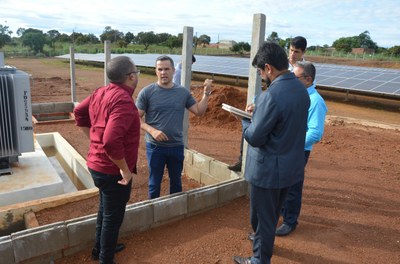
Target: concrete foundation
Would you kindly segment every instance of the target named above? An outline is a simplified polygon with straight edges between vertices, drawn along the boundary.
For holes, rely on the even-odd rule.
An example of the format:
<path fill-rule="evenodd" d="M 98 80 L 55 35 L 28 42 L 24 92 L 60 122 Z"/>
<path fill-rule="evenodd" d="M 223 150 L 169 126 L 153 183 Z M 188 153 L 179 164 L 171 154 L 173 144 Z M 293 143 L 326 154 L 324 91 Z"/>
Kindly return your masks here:
<path fill-rule="evenodd" d="M 35 141 L 35 151 L 33 152 L 24 153 L 19 157 L 19 161 L 12 163 L 12 175 L 0 175 L 0 207 L 2 206 L 24 202 L 56 195 L 64 193 L 63 182 L 59 175 L 49 160 L 39 144 Z"/>

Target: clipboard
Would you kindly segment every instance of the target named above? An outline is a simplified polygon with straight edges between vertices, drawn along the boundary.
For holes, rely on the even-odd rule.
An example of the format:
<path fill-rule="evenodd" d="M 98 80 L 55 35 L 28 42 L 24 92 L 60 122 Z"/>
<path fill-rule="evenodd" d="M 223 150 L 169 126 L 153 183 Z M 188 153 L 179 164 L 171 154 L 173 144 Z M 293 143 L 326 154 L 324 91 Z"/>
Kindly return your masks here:
<path fill-rule="evenodd" d="M 250 119 L 251 121 L 252 116 L 251 114 L 247 112 L 237 108 L 229 105 L 227 104 L 222 103 L 222 109 L 227 111 L 233 114 L 243 118 Z"/>

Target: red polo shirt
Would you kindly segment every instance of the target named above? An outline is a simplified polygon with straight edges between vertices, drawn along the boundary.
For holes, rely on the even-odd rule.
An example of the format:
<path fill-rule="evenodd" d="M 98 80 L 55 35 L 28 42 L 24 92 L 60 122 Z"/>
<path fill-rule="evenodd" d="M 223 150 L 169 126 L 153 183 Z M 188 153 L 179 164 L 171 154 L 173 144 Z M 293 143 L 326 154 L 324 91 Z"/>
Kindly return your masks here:
<path fill-rule="evenodd" d="M 136 167 L 140 135 L 140 121 L 138 111 L 132 98 L 134 89 L 123 84 L 111 83 L 108 85 L 97 89 L 93 94 L 82 101 L 74 110 L 76 125 L 82 127 L 86 127 L 90 128 L 90 145 L 87 157 L 87 166 L 91 169 L 106 174 L 119 175 L 121 170 L 111 161 L 109 157 L 117 160 L 125 158 L 129 168 L 132 172 L 136 173 Z"/>

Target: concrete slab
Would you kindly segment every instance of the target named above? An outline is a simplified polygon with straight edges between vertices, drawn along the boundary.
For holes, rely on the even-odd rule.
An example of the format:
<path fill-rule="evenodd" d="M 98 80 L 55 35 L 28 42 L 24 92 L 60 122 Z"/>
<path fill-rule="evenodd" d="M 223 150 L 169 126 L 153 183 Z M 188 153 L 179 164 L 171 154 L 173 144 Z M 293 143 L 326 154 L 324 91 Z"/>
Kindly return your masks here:
<path fill-rule="evenodd" d="M 12 164 L 12 169 L 13 173 L 10 175 L 4 175 L 0 176 L 0 207 L 3 206 L 28 201 L 48 197 L 64 193 L 63 187 L 63 183 L 57 172 L 52 165 L 38 142 L 35 142 L 35 151 L 24 153 L 19 157 L 19 161 Z"/>

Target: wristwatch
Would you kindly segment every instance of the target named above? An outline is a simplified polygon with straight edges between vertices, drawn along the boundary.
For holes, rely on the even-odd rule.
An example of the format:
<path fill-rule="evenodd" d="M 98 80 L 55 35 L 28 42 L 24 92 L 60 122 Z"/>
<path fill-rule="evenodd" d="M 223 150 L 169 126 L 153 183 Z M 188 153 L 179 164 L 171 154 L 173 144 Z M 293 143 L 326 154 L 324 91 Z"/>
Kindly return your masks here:
<path fill-rule="evenodd" d="M 206 96 L 210 96 L 211 95 L 211 91 L 204 91 L 204 93 Z"/>

